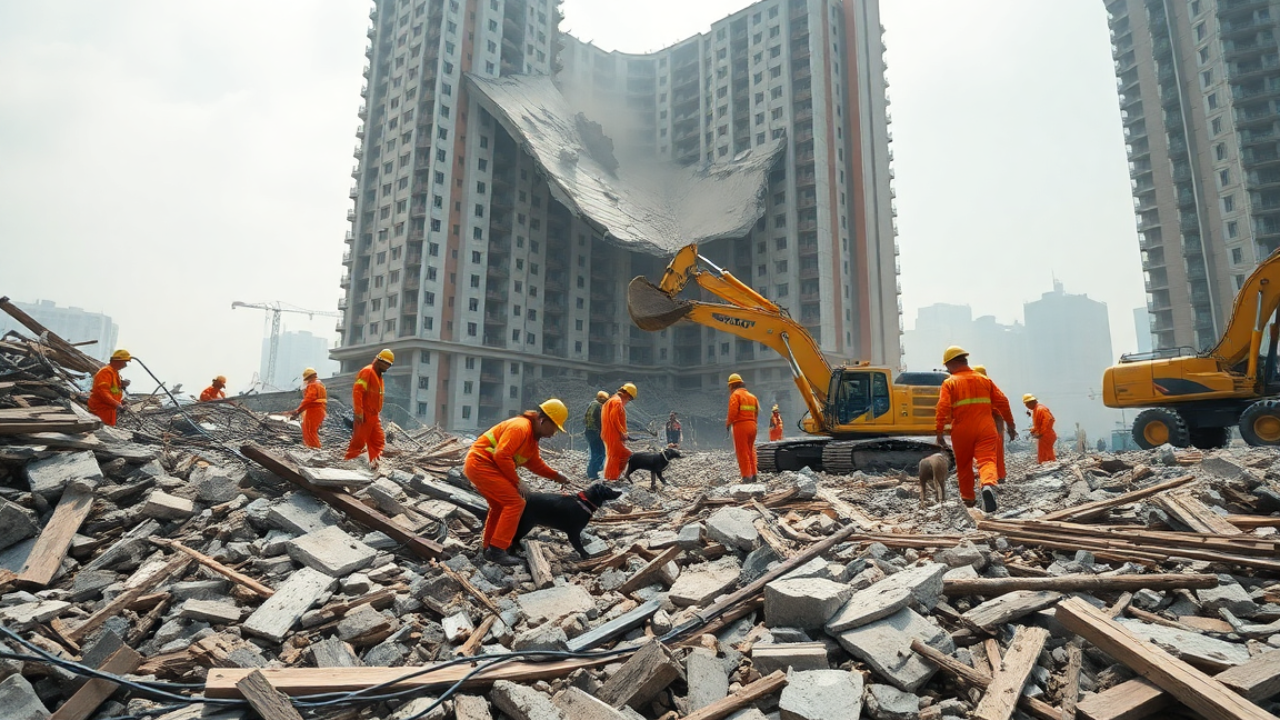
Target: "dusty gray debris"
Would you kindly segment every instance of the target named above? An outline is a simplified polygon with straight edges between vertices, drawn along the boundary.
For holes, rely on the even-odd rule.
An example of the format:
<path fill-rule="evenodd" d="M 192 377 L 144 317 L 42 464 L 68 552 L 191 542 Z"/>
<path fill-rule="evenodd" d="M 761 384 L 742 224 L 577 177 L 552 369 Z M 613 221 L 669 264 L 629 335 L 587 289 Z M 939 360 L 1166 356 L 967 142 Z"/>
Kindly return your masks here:
<path fill-rule="evenodd" d="M 1211 588 L 1204 588 L 1195 590 L 1195 594 L 1204 609 L 1216 613 L 1220 609 L 1225 609 L 1239 617 L 1250 617 L 1257 611 L 1258 607 L 1248 593 L 1241 585 L 1228 575 L 1220 575 L 1218 586 Z"/>
<path fill-rule="evenodd" d="M 864 698 L 864 706 L 868 714 L 875 720 L 916 720 L 919 716 L 920 706 L 920 699 L 917 695 L 903 692 L 889 685 L 877 684 L 871 684 L 867 686 Z"/>
<path fill-rule="evenodd" d="M 58 452 L 45 459 L 32 461 L 26 465 L 25 472 L 31 491 L 52 503 L 58 499 L 67 485 L 76 481 L 84 482 L 92 486 L 103 480 L 103 475 L 93 452 L 87 450 L 74 452 Z"/>
<path fill-rule="evenodd" d="M 757 644 L 752 647 L 752 665 L 762 675 L 767 675 L 776 670 L 789 670 L 801 671 L 829 669 L 829 662 L 826 646 L 821 642 L 776 643 L 768 644 Z"/>
<path fill-rule="evenodd" d="M 148 495 L 142 509 L 142 513 L 149 517 L 162 520 L 180 520 L 188 518 L 195 513 L 195 503 L 191 500 L 172 495 L 156 489 Z"/>
<path fill-rule="evenodd" d="M 713 652 L 706 648 L 695 648 L 686 659 L 686 676 L 689 690 L 687 700 L 691 711 L 700 709 L 727 696 L 729 686 L 728 675 L 724 664 Z M 761 674 L 767 674 L 766 671 L 761 670 Z"/>
<path fill-rule="evenodd" d="M 576 687 L 569 687 L 552 699 L 553 703 L 564 715 L 567 720 L 627 720 L 628 716 L 591 695 Z"/>
<path fill-rule="evenodd" d="M 954 645 L 949 635 L 936 625 L 909 608 L 903 608 L 893 615 L 866 625 L 841 633 L 838 637 L 841 646 L 853 656 L 866 662 L 876 674 L 905 692 L 915 692 L 934 675 L 936 667 L 920 658 L 910 647 L 912 639 L 919 639 L 926 644 L 948 654 L 954 650 Z"/>
<path fill-rule="evenodd" d="M 492 720 L 492 714 L 490 710 L 488 701 L 482 697 L 471 695 L 455 695 L 454 700 L 454 708 L 455 720 Z"/>
<path fill-rule="evenodd" d="M 530 626 L 536 626 L 545 623 L 558 623 L 573 613 L 586 612 L 594 608 L 594 602 L 591 596 L 583 587 L 576 585 L 564 585 L 518 595 L 515 600 Z"/>
<path fill-rule="evenodd" d="M 341 577 L 370 566 L 377 555 L 376 551 L 335 526 L 328 526 L 294 539 L 287 544 L 287 550 L 290 557 L 303 565 L 335 577 Z"/>
<path fill-rule="evenodd" d="M 702 537 L 705 527 L 700 523 L 690 523 L 683 526 L 678 533 L 677 543 L 683 550 L 695 550 L 703 546 Z"/>
<path fill-rule="evenodd" d="M 327 506 L 320 501 L 305 493 L 295 492 L 282 501 L 271 506 L 267 513 L 267 521 L 271 526 L 296 535 L 304 535 L 334 524 L 335 520 Z"/>
<path fill-rule="evenodd" d="M 860 673 L 837 670 L 814 670 L 789 673 L 787 686 L 783 689 L 779 703 L 780 720 L 846 720 L 859 717 L 862 709 L 863 681 Z"/>
<path fill-rule="evenodd" d="M 279 643 L 306 611 L 320 598 L 321 594 L 333 588 L 337 581 L 330 576 L 310 568 L 303 568 L 289 577 L 284 584 L 276 588 L 274 595 L 266 600 L 244 622 L 241 627 L 244 632 Z"/>
<path fill-rule="evenodd" d="M 759 533 L 752 523 L 759 516 L 754 512 L 738 507 L 728 506 L 715 511 L 706 521 L 706 531 L 709 538 L 730 548 L 747 553 L 753 549 L 759 537 Z"/>
<path fill-rule="evenodd" d="M 526 686 L 503 680 L 494 683 L 490 696 L 494 706 L 513 720 L 565 720 L 565 716 L 545 694 Z"/>
<path fill-rule="evenodd" d="M 765 585 L 764 609 L 766 621 L 771 625 L 812 629 L 821 628 L 841 608 L 853 592 L 847 585 L 816 578 L 801 578 L 775 581 Z"/>
<path fill-rule="evenodd" d="M 943 579 L 948 567 L 940 563 L 925 563 L 891 575 L 852 595 L 846 604 L 829 621 L 826 626 L 828 633 L 835 634 L 858 627 L 892 615 L 908 605 L 927 612 L 935 606 L 942 597 Z"/>
<path fill-rule="evenodd" d="M 703 605 L 717 596 L 727 591 L 737 583 L 741 570 L 735 561 L 716 563 L 709 563 L 687 567 L 668 592 L 668 597 L 673 604 L 679 607 Z"/>
<path fill-rule="evenodd" d="M 208 622 L 215 625 L 224 625 L 238 622 L 242 614 L 240 609 L 234 602 L 210 600 L 189 599 L 183 603 L 180 612 L 180 617 Z"/>
<path fill-rule="evenodd" d="M 518 651 L 544 650 L 549 651 L 563 651 L 567 649 L 568 639 L 564 629 L 552 623 L 546 623 L 528 629 L 515 636 L 512 645 L 512 649 Z"/>
<path fill-rule="evenodd" d="M 0 705 L 6 720 L 48 720 L 50 713 L 36 694 L 31 684 L 22 676 L 14 673 L 0 682 Z"/>
<path fill-rule="evenodd" d="M 0 498 L 0 550 L 6 549 L 27 538 L 35 536 L 39 528 L 31 514 L 20 506 Z"/>

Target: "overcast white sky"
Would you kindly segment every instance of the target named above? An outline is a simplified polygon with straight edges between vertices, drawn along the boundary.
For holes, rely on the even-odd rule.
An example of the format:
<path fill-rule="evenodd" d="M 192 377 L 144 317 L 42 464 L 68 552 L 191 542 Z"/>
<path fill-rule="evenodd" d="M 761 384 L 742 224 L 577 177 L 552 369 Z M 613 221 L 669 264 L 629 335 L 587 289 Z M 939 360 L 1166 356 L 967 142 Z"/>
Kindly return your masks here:
<path fill-rule="evenodd" d="M 198 391 L 215 373 L 228 375 L 232 390 L 244 389 L 258 367 L 263 312 L 231 309 L 231 301 L 280 301 L 320 310 L 336 309 L 350 187 L 369 4 L 344 0 L 227 0 L 202 4 L 162 0 L 68 0 L 55 3 L 0 3 L 0 294 L 21 301 L 48 300 L 110 314 L 121 327 L 120 341 L 164 379 Z M 891 87 L 905 319 L 910 328 L 917 307 L 938 302 L 963 303 L 1006 322 L 1021 319 L 1022 303 L 1051 288 L 1052 279 L 1109 304 L 1115 353 L 1135 348 L 1131 309 L 1145 303 L 1105 16 L 1101 2 L 889 0 L 882 2 Z M 603 47 L 631 51 L 654 50 L 692 34 L 747 4 L 742 0 L 566 0 L 564 28 Z M 285 315 L 286 328 L 331 333 L 334 321 Z"/>

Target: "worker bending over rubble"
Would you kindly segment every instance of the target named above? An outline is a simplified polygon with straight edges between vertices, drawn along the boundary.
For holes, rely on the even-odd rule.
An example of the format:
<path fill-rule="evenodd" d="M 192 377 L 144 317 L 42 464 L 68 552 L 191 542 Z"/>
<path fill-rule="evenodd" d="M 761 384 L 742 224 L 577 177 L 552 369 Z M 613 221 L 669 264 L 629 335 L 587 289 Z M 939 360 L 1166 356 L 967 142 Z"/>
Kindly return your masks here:
<path fill-rule="evenodd" d="M 95 375 L 87 406 L 90 411 L 101 419 L 107 426 L 115 426 L 117 421 L 117 413 L 123 406 L 122 398 L 127 382 L 122 380 L 119 373 L 132 359 L 130 353 L 123 349 L 118 349 L 112 355 L 108 364 L 100 369 Z"/>
<path fill-rule="evenodd" d="M 1055 445 L 1057 438 L 1054 428 L 1055 419 L 1049 408 L 1039 402 L 1035 396 L 1029 393 L 1023 396 L 1023 403 L 1030 412 L 1032 419 L 1031 437 L 1037 440 L 1037 463 L 1051 462 L 1056 460 Z"/>
<path fill-rule="evenodd" d="M 308 367 L 303 372 L 302 376 L 305 383 L 303 398 L 299 406 L 288 414 L 294 418 L 302 415 L 302 428 L 303 444 L 308 447 L 319 449 L 321 444 L 318 431 L 327 413 L 327 388 L 319 381 L 316 369 Z"/>
<path fill-rule="evenodd" d="M 502 422 L 481 435 L 472 445 L 465 460 L 464 473 L 489 505 L 483 529 L 482 545 L 483 559 L 503 565 L 520 565 L 523 561 L 511 554 L 509 550 L 525 507 L 525 489 L 516 469 L 523 467 L 538 475 L 562 484 L 569 483 L 569 478 L 546 464 L 540 457 L 539 442 L 563 430 L 569 412 L 562 401 L 553 398 L 542 403 L 538 408 Z"/>
<path fill-rule="evenodd" d="M 383 406 L 384 386 L 382 374 L 394 364 L 394 353 L 389 349 L 383 349 L 371 364 L 360 370 L 352 389 L 352 404 L 354 415 L 353 435 L 344 459 L 356 459 L 367 447 L 370 465 L 376 468 L 385 445 L 385 436 L 380 419 L 380 412 Z"/>
<path fill-rule="evenodd" d="M 993 420 L 996 426 L 997 443 L 996 448 L 997 482 L 1002 484 L 1006 479 L 1007 475 L 1006 466 L 1004 437 L 1006 433 L 1006 426 L 998 411 L 993 408 L 992 412 Z M 977 373 L 985 377 L 989 377 L 984 365 L 975 365 L 971 368 Z"/>
<path fill-rule="evenodd" d="M 225 376 L 219 375 L 213 379 L 211 385 L 202 391 L 199 397 L 200 402 L 209 402 L 226 398 L 225 388 L 228 381 Z"/>
<path fill-rule="evenodd" d="M 737 373 L 732 373 L 728 378 L 728 385 L 730 392 L 726 422 L 726 430 L 731 432 L 738 464 L 743 482 L 755 482 L 758 470 L 755 442 L 758 429 L 757 423 L 759 403 L 758 399 L 746 389 L 742 377 Z"/>
<path fill-rule="evenodd" d="M 637 387 L 631 383 L 626 383 L 603 405 L 601 421 L 601 437 L 606 449 L 605 481 L 619 481 L 632 453 L 624 443 L 630 440 L 627 429 L 626 404 L 634 400 L 637 394 Z"/>
<path fill-rule="evenodd" d="M 944 430 L 946 423 L 951 422 L 951 433 L 959 490 L 963 502 L 971 508 L 976 504 L 973 464 L 977 461 L 985 511 L 994 512 L 997 508 L 995 487 L 997 483 L 996 448 L 1000 441 L 993 418 L 993 410 L 1006 421 L 1010 440 L 1016 439 L 1016 431 L 1008 399 L 990 379 L 973 371 L 968 365 L 968 353 L 958 346 L 951 346 L 944 352 L 943 361 L 950 376 L 942 384 L 936 409 L 936 443 L 945 447 Z"/>

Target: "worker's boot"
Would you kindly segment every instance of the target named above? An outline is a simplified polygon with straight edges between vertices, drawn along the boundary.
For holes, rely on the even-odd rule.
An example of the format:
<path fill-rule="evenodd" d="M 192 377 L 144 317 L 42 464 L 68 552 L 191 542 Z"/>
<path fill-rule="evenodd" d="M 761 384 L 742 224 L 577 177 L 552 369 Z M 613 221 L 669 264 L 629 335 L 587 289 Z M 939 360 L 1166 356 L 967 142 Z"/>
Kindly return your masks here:
<path fill-rule="evenodd" d="M 960 498 L 965 507 L 970 508 L 976 507 L 976 499 L 966 498 Z"/>
<path fill-rule="evenodd" d="M 997 509 L 996 488 L 989 485 L 982 488 L 983 510 L 988 513 L 994 513 Z"/>
<path fill-rule="evenodd" d="M 484 560 L 505 566 L 518 566 L 523 564 L 523 561 L 504 550 L 494 547 L 485 548 L 484 555 Z"/>

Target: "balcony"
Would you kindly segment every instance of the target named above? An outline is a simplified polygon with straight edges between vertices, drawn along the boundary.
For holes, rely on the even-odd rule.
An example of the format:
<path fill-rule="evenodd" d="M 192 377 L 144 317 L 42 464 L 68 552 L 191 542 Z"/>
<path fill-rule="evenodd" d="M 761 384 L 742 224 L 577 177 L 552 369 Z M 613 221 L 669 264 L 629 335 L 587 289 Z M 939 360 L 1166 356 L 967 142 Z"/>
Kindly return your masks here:
<path fill-rule="evenodd" d="M 351 276 L 349 272 L 341 274 L 339 286 L 343 289 L 349 289 L 351 284 Z"/>
<path fill-rule="evenodd" d="M 406 256 L 405 264 L 410 267 L 419 266 L 422 264 L 422 254 L 419 252 L 415 253 L 411 253 Z"/>
<path fill-rule="evenodd" d="M 365 104 L 361 104 L 358 109 L 358 116 L 363 120 L 367 118 L 367 108 Z"/>
<path fill-rule="evenodd" d="M 348 245 L 354 243 L 354 233 L 350 230 L 346 230 L 344 236 L 344 243 Z"/>
<path fill-rule="evenodd" d="M 820 267 L 816 266 L 812 266 L 808 267 L 802 267 L 799 272 L 799 277 L 803 280 L 814 280 L 818 279 L 821 273 Z"/>
<path fill-rule="evenodd" d="M 359 196 L 359 189 L 358 185 L 353 185 L 350 190 L 349 195 L 350 199 L 357 199 Z"/>
<path fill-rule="evenodd" d="M 346 217 L 347 223 L 354 223 L 356 218 L 354 209 L 348 209 Z"/>
<path fill-rule="evenodd" d="M 510 277 L 509 267 L 496 265 L 488 265 L 486 269 L 487 276 L 491 278 L 506 279 Z"/>
<path fill-rule="evenodd" d="M 506 313 L 501 311 L 488 311 L 484 313 L 484 323 L 488 326 L 506 326 L 508 321 Z"/>

